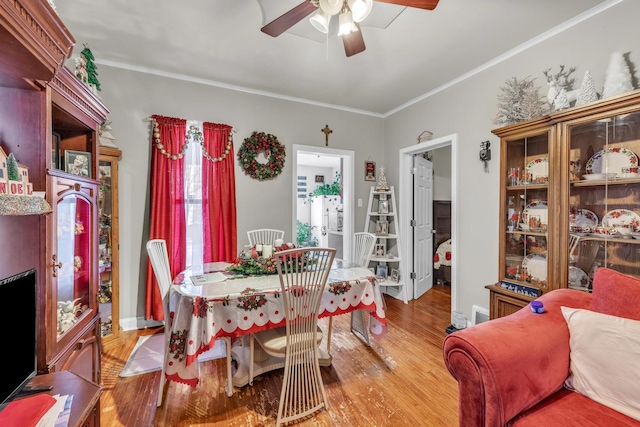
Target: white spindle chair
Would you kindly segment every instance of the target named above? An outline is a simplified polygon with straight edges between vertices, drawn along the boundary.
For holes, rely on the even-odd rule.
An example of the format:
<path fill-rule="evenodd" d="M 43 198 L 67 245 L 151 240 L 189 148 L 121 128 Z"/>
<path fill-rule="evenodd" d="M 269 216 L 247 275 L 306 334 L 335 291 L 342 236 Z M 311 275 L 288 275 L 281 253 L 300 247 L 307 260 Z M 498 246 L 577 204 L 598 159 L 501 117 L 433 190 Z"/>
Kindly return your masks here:
<path fill-rule="evenodd" d="M 164 362 L 163 360 L 157 403 L 157 407 L 162 406 L 163 393 L 164 385 L 166 381 L 165 370 L 169 355 L 169 347 L 171 334 L 170 313 L 169 303 L 170 293 L 170 287 L 172 282 L 167 249 L 165 240 L 159 239 L 148 240 L 146 246 L 149 257 L 162 298 L 164 319 L 165 324 L 164 329 Z M 227 381 L 226 390 L 229 397 L 233 392 L 231 368 L 231 345 L 229 337 L 222 337 L 226 348 L 226 361 Z"/>
<path fill-rule="evenodd" d="M 254 230 L 247 231 L 249 243 L 252 247 L 257 244 L 261 244 L 274 245 L 274 241 L 278 239 L 283 239 L 285 233 L 283 230 L 271 229 L 258 229 Z"/>
<path fill-rule="evenodd" d="M 370 259 L 374 249 L 376 238 L 374 234 L 366 232 L 359 232 L 354 233 L 353 254 L 353 262 L 361 267 L 368 268 Z M 356 310 L 351 313 L 351 330 L 355 335 L 360 337 L 367 345 L 370 345 L 370 340 L 368 327 L 365 321 L 366 312 L 363 310 Z"/>
<path fill-rule="evenodd" d="M 286 327 L 262 331 L 251 335 L 252 347 L 254 339 L 266 353 L 272 356 L 285 358 L 284 375 L 276 426 L 307 416 L 323 408 L 329 408 L 322 380 L 318 358 L 318 347 L 322 339 L 322 332 L 317 326 L 318 315 L 323 293 L 335 255 L 336 249 L 309 247 L 311 248 L 299 248 L 278 252 L 276 256 L 276 265 L 280 280 L 286 323 Z M 252 376 L 253 356 L 252 351 L 250 367 L 250 377 Z"/>

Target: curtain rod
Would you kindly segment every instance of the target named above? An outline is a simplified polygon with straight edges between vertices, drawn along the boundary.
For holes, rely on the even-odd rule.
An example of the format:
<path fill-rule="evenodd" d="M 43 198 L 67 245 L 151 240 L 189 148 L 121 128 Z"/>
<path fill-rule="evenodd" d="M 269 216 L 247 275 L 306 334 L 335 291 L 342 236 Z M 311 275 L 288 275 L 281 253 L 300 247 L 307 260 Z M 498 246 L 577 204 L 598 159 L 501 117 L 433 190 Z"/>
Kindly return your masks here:
<path fill-rule="evenodd" d="M 147 123 L 153 121 L 153 117 L 149 116 L 142 119 L 142 123 L 143 122 Z M 232 131 L 233 133 L 237 133 L 239 131 L 234 127 L 232 127 Z M 195 120 L 187 120 L 187 122 L 196 122 L 201 123 L 201 121 Z"/>

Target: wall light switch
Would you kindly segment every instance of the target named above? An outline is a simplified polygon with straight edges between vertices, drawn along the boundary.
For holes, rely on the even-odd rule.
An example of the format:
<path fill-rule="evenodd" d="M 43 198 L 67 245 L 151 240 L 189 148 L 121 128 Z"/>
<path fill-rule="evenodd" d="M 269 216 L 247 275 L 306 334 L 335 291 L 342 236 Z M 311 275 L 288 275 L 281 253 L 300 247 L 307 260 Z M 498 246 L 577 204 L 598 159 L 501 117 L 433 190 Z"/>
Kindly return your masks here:
<path fill-rule="evenodd" d="M 362 207 L 362 199 L 358 199 L 357 201 L 357 205 L 358 207 Z"/>

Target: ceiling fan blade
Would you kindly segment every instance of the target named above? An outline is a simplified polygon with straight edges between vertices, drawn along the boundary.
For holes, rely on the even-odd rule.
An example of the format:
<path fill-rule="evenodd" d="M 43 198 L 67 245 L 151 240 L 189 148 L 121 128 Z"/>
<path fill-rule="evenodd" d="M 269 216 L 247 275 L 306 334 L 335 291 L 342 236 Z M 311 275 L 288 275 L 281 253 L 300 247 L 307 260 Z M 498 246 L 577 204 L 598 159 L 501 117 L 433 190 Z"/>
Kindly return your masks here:
<path fill-rule="evenodd" d="M 364 41 L 360 26 L 357 22 L 356 24 L 358 31 L 347 34 L 342 36 L 344 46 L 345 50 L 346 56 L 349 57 L 364 51 L 366 47 Z"/>
<path fill-rule="evenodd" d="M 261 28 L 261 31 L 273 37 L 276 37 L 283 33 L 316 10 L 318 8 L 310 1 L 304 1 L 304 2 L 277 18 L 268 24 Z"/>
<path fill-rule="evenodd" d="M 434 10 L 440 0 L 375 0 L 375 1 L 393 4 L 403 6 L 423 9 L 430 10 Z"/>

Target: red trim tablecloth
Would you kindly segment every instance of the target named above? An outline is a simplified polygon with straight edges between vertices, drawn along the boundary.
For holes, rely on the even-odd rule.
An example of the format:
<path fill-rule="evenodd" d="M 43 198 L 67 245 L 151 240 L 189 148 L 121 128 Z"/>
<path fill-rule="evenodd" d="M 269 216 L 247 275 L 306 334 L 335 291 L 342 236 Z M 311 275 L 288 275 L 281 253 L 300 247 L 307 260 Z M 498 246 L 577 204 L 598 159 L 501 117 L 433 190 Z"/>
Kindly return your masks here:
<path fill-rule="evenodd" d="M 212 263 L 187 270 L 176 277 L 170 293 L 171 327 L 170 355 L 165 371 L 166 379 L 195 386 L 199 381 L 198 355 L 214 346 L 217 337 L 237 337 L 258 331 L 285 325 L 279 279 L 277 275 L 231 278 L 223 282 L 199 286 L 193 285 L 188 276 L 224 270 L 225 263 Z M 347 313 L 359 309 L 367 310 L 370 314 L 369 330 L 375 336 L 382 336 L 386 331 L 386 322 L 381 291 L 370 271 L 358 267 L 332 269 L 321 303 L 319 318 Z"/>

